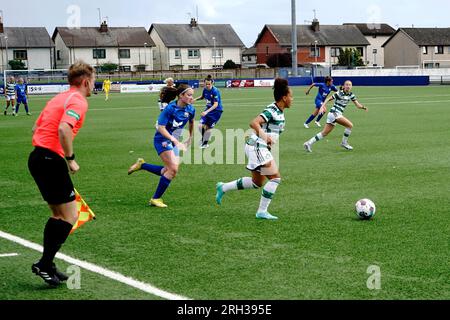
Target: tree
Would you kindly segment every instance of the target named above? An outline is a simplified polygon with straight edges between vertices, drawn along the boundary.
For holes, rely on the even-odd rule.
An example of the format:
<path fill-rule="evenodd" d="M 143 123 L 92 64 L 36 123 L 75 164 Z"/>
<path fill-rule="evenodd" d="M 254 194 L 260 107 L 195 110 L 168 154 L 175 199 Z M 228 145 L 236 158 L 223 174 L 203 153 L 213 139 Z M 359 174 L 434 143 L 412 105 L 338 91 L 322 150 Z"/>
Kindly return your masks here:
<path fill-rule="evenodd" d="M 228 60 L 224 63 L 223 68 L 224 69 L 236 69 L 237 67 L 236 62 L 235 64 L 232 60 Z"/>
<path fill-rule="evenodd" d="M 27 69 L 24 62 L 20 60 L 10 60 L 8 63 L 10 66 L 12 70 L 25 70 Z"/>
<path fill-rule="evenodd" d="M 107 73 L 111 73 L 117 70 L 118 69 L 118 65 L 113 63 L 105 63 L 101 65 L 101 71 Z"/>
<path fill-rule="evenodd" d="M 360 53 L 358 49 L 352 48 L 347 48 L 343 50 L 342 50 L 338 58 L 338 62 L 339 66 L 345 66 L 349 67 L 360 66 L 364 66 L 364 64 Z"/>

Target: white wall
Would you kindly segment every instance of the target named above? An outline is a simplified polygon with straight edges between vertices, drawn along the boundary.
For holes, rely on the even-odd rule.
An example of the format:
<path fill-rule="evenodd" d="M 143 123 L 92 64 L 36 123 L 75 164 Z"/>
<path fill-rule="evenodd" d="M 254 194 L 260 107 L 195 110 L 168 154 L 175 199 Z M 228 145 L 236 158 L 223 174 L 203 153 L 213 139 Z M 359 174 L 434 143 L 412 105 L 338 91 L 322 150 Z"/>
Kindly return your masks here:
<path fill-rule="evenodd" d="M 217 56 L 215 59 L 213 56 L 214 47 L 208 47 L 206 48 L 180 48 L 181 54 L 181 58 L 175 58 L 175 52 L 178 48 L 172 48 L 168 49 L 168 58 L 166 54 L 162 62 L 169 61 L 169 66 L 179 65 L 183 65 L 183 70 L 188 70 L 190 65 L 198 65 L 202 69 L 213 69 L 213 65 L 222 66 L 227 60 L 231 60 L 237 64 L 241 64 L 241 52 L 242 52 L 240 48 L 230 48 L 216 47 L 216 49 L 222 49 L 222 57 Z M 200 49 L 200 57 L 196 58 L 188 58 L 188 49 Z M 168 68 L 167 64 L 164 64 L 164 66 Z"/>
<path fill-rule="evenodd" d="M 29 70 L 38 69 L 52 69 L 53 67 L 51 62 L 53 61 L 53 52 L 54 51 L 49 48 L 44 48 L 40 49 L 28 49 L 27 52 L 28 59 L 26 62 L 27 65 Z"/>
<path fill-rule="evenodd" d="M 334 57 L 331 57 L 331 48 L 340 48 L 341 50 L 342 51 L 348 48 L 353 49 L 358 47 L 352 46 L 353 47 L 334 46 L 327 46 L 325 49 L 325 64 L 338 64 L 338 56 Z M 363 48 L 363 51 L 362 60 L 365 62 L 367 58 L 367 47 L 363 46 L 357 46 Z"/>
<path fill-rule="evenodd" d="M 93 48 L 67 48 L 58 33 L 55 42 L 56 50 L 61 50 L 61 60 L 57 60 L 57 68 L 66 69 L 77 60 L 82 60 L 87 63 L 94 66 L 100 65 L 106 63 L 114 63 L 123 66 L 130 66 L 132 71 L 136 70 L 135 66 L 141 64 L 146 66 L 146 70 L 153 70 L 152 47 L 143 48 L 120 47 L 120 49 L 130 49 L 130 58 L 126 59 L 121 58 L 119 62 L 119 49 L 118 47 L 108 48 L 104 48 L 98 47 L 98 49 L 106 49 L 106 55 L 105 59 L 93 59 Z"/>
<path fill-rule="evenodd" d="M 158 33 L 153 29 L 150 34 L 150 36 L 155 44 L 156 46 L 154 49 L 152 57 L 153 64 L 153 68 L 156 70 L 168 70 L 169 68 L 169 50 L 165 46 Z M 174 53 L 171 54 L 174 55 Z"/>
<path fill-rule="evenodd" d="M 343 76 L 350 76 L 348 77 L 357 76 L 431 76 L 450 76 L 450 68 L 423 69 L 408 69 L 401 68 L 397 69 L 363 69 L 341 70 L 332 70 L 332 77 Z"/>
<path fill-rule="evenodd" d="M 27 56 L 28 60 L 23 60 L 26 66 L 29 70 L 38 69 L 52 69 L 51 61 L 53 61 L 51 48 L 31 48 L 27 49 L 21 48 L 8 48 L 7 58 L 5 49 L 0 49 L 0 67 L 3 71 L 4 69 L 8 70 L 11 69 L 6 59 L 10 60 L 14 60 L 14 50 L 27 50 Z"/>
<path fill-rule="evenodd" d="M 69 50 L 66 46 L 58 32 L 55 38 L 55 56 L 56 68 L 59 69 L 68 69 L 71 64 L 71 62 Z M 60 52 L 60 60 L 57 59 L 57 53 L 58 49 Z"/>
<path fill-rule="evenodd" d="M 366 36 L 366 38 L 370 43 L 370 44 L 367 48 L 367 56 L 366 54 L 367 60 L 364 62 L 366 62 L 368 66 L 372 66 L 376 63 L 377 67 L 378 66 L 384 67 L 384 48 L 381 46 L 390 38 L 387 36 L 377 36 L 375 39 L 371 36 Z M 373 53 L 373 49 L 377 49 L 377 53 L 375 56 Z"/>
<path fill-rule="evenodd" d="M 213 54 L 213 47 L 183 48 L 167 48 L 160 37 L 154 28 L 149 35 L 157 46 L 154 49 L 154 54 L 153 61 L 155 70 L 169 70 L 171 66 L 182 65 L 184 70 L 188 70 L 190 65 L 193 66 L 200 66 L 201 69 L 212 69 L 214 64 L 219 65 L 223 65 L 228 60 L 232 60 L 237 64 L 241 64 L 241 55 L 242 51 L 241 48 L 233 47 L 223 47 L 217 46 L 216 49 L 222 49 L 223 53 L 223 57 L 217 57 L 214 61 Z M 200 49 L 200 57 L 196 58 L 188 58 L 188 49 Z M 181 58 L 175 58 L 175 50 L 181 49 Z"/>

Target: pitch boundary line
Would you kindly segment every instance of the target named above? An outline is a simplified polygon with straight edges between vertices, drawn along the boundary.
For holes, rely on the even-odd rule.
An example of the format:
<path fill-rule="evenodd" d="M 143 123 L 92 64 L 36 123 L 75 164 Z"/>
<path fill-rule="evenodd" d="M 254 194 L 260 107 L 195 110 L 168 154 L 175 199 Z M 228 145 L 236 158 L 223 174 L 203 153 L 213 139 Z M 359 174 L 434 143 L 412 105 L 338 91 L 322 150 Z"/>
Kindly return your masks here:
<path fill-rule="evenodd" d="M 10 253 L 8 254 L 0 254 L 0 258 L 5 257 L 12 257 L 20 255 L 17 253 Z"/>
<path fill-rule="evenodd" d="M 57 253 L 56 258 L 64 261 L 70 264 L 78 266 L 86 270 L 93 272 L 135 288 L 142 291 L 169 300 L 192 300 L 189 298 L 168 292 L 160 289 L 150 284 L 136 280 L 130 277 L 125 276 L 117 272 L 115 272 L 91 263 L 77 259 L 61 253 Z M 42 246 L 32 242 L 13 235 L 0 230 L 0 238 L 2 238 L 36 251 L 40 252 L 44 251 Z"/>

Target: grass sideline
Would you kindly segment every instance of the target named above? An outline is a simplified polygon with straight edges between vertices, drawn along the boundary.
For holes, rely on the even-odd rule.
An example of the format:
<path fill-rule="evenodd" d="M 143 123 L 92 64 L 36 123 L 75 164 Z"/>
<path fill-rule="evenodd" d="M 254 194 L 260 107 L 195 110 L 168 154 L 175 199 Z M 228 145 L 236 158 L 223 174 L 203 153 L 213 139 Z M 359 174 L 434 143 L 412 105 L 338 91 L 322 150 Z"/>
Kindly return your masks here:
<path fill-rule="evenodd" d="M 338 146 L 344 129 L 339 127 L 324 140 L 314 145 L 312 154 L 305 153 L 301 144 L 319 131 L 315 126 L 305 130 L 302 124 L 313 109 L 314 95 L 304 96 L 304 88 L 294 88 L 294 105 L 286 114 L 286 130 L 280 139 L 282 181 L 269 210 L 281 219 L 275 222 L 255 220 L 255 215 L 261 191 L 245 191 L 226 194 L 220 207 L 214 203 L 216 181 L 229 181 L 249 174 L 243 165 L 182 165 L 179 175 L 164 197 L 168 210 L 147 207 L 147 201 L 154 191 L 158 180 L 144 171 L 127 177 L 127 167 L 142 155 L 148 162 L 161 163 L 152 146 L 154 124 L 158 113 L 155 95 L 136 94 L 126 95 L 113 94 L 107 103 L 101 94 L 90 97 L 90 109 L 84 127 L 75 140 L 75 151 L 82 170 L 73 177 L 74 184 L 99 218 L 84 226 L 68 239 L 61 252 L 102 266 L 169 291 L 196 299 L 450 299 L 448 268 L 448 191 L 450 150 L 448 133 L 450 94 L 446 87 L 354 87 L 354 93 L 369 109 L 368 114 L 349 105 L 346 115 L 356 125 L 349 142 L 356 149 L 349 153 Z M 31 149 L 31 126 L 49 97 L 30 97 L 31 117 L 25 116 L 22 108 L 19 117 L 0 117 L 0 229 L 40 244 L 44 225 L 49 213 L 27 169 L 27 158 Z M 0 239 L 0 253 L 19 252 L 19 257 L 0 258 L 2 274 L 15 269 L 15 276 L 1 279 L 0 299 L 150 299 L 154 297 L 88 272 L 83 272 L 82 289 L 75 292 L 67 289 L 47 290 L 45 284 L 30 272 L 30 267 L 39 254 Z M 248 129 L 248 123 L 272 101 L 271 89 L 222 89 L 225 113 L 217 129 L 237 128 Z M 354 213 L 353 203 L 364 196 L 373 199 L 378 208 L 372 221 L 359 221 Z M 372 264 L 381 268 L 381 290 L 369 290 L 365 284 L 370 275 L 366 271 Z M 204 105 L 197 103 L 197 120 Z"/>

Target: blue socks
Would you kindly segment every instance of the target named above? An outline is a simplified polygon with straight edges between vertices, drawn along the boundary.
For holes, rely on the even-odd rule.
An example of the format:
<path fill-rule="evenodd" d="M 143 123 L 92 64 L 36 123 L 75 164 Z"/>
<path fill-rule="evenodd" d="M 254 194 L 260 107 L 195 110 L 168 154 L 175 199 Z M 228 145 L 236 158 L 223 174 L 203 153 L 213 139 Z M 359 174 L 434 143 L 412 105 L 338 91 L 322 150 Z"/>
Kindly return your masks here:
<path fill-rule="evenodd" d="M 309 124 L 315 117 L 314 115 L 311 115 L 307 120 L 305 123 L 305 124 Z"/>
<path fill-rule="evenodd" d="M 160 175 L 164 167 L 162 166 L 145 163 L 141 165 L 141 169 L 142 169 L 149 172 L 161 177 L 156 191 L 153 197 L 153 199 L 160 199 L 165 192 L 171 182 L 171 180 L 167 179 L 164 175 Z"/>
<path fill-rule="evenodd" d="M 318 117 L 316 121 L 319 122 L 320 122 L 320 121 L 324 115 L 324 113 L 319 113 Z"/>
<path fill-rule="evenodd" d="M 153 199 L 160 199 L 163 195 L 170 184 L 172 180 L 167 179 L 165 176 L 161 176 L 157 189 L 153 197 Z"/>
<path fill-rule="evenodd" d="M 141 169 L 145 170 L 159 176 L 161 176 L 161 172 L 164 167 L 162 166 L 154 165 L 146 163 L 144 163 L 143 165 L 142 163 Z"/>

